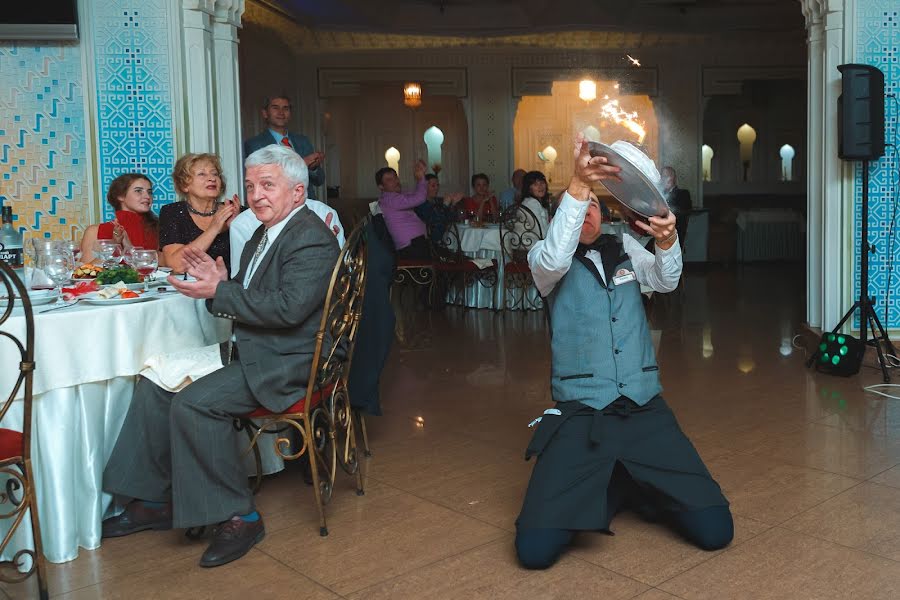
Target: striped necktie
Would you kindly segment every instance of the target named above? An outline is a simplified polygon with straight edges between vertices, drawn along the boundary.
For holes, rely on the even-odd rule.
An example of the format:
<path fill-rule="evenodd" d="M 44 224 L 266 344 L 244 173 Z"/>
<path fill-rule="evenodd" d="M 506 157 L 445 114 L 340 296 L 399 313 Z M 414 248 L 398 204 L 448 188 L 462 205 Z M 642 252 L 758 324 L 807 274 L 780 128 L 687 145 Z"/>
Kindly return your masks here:
<path fill-rule="evenodd" d="M 266 229 L 254 253 L 247 271 L 244 287 L 248 284 L 254 273 L 254 267 L 256 266 L 257 262 L 263 253 L 268 243 L 268 233 Z"/>

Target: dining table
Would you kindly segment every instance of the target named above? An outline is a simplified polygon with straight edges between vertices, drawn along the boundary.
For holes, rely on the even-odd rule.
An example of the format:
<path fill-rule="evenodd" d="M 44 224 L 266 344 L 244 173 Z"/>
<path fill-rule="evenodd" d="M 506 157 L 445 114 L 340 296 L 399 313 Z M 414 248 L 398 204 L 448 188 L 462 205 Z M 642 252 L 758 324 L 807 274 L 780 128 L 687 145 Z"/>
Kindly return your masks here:
<path fill-rule="evenodd" d="M 211 316 L 202 300 L 194 300 L 164 287 L 148 290 L 139 302 L 95 304 L 80 300 L 60 308 L 55 303 L 33 307 L 35 364 L 33 376 L 32 458 L 44 553 L 49 562 L 58 563 L 76 559 L 80 548 L 95 549 L 101 544 L 102 519 L 118 510 L 113 497 L 102 490 L 102 475 L 130 405 L 135 381 L 149 359 L 184 348 L 198 348 L 226 341 L 231 331 L 230 321 Z M 0 390 L 12 391 L 18 373 L 19 353 L 12 343 L 5 341 L 0 345 Z M 18 549 L 34 547 L 30 527 L 19 527 L 1 559 L 9 561 Z M 16 308 L 2 328 L 24 341 L 26 323 L 23 308 Z M 23 407 L 22 390 L 3 420 L 3 427 L 22 430 Z M 0 521 L 0 535 L 5 535 L 9 521 Z"/>

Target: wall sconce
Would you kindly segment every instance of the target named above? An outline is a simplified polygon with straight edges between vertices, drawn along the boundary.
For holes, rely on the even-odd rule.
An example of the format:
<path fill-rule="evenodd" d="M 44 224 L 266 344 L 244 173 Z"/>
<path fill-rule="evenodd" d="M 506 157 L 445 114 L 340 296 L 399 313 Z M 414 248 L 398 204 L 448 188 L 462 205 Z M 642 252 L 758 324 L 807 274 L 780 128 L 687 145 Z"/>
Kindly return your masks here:
<path fill-rule="evenodd" d="M 407 107 L 416 108 L 420 106 L 422 102 L 422 89 L 420 84 L 412 82 L 405 84 L 403 91 L 404 99 L 404 103 Z"/>
<path fill-rule="evenodd" d="M 597 95 L 597 87 L 595 81 L 588 79 L 580 80 L 579 87 L 579 98 L 586 102 L 590 102 L 596 99 Z"/>

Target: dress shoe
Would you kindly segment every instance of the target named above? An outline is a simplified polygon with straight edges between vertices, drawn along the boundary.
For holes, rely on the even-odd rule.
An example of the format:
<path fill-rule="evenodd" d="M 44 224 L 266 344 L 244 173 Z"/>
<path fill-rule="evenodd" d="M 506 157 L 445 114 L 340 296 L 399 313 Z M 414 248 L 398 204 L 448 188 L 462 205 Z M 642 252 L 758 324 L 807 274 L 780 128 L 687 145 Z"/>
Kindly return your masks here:
<path fill-rule="evenodd" d="M 261 517 L 255 521 L 244 521 L 241 517 L 235 516 L 217 526 L 213 533 L 212 541 L 203 555 L 199 563 L 201 567 L 213 567 L 223 565 L 238 559 L 245 555 L 253 546 L 265 537 L 265 528 Z"/>
<path fill-rule="evenodd" d="M 172 530 L 172 515 L 171 504 L 166 504 L 159 508 L 148 507 L 144 502 L 136 500 L 129 503 L 121 514 L 106 520 L 102 524 L 102 538 L 119 537 L 146 530 Z"/>

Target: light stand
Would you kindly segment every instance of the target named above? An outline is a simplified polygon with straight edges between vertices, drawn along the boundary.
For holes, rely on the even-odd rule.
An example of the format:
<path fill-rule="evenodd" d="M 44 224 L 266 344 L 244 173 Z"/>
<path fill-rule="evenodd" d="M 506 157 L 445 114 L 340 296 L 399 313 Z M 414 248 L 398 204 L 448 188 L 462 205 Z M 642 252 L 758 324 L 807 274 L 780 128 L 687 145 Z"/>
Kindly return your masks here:
<path fill-rule="evenodd" d="M 837 334 L 846 321 L 851 317 L 856 310 L 860 308 L 860 340 L 865 345 L 875 345 L 885 384 L 891 381 L 884 353 L 880 342 L 883 341 L 890 354 L 896 355 L 896 351 L 889 337 L 881 323 L 874 309 L 872 300 L 868 295 L 868 269 L 869 265 L 868 256 L 870 249 L 868 238 L 868 199 L 869 177 L 869 160 L 862 160 L 862 199 L 861 214 L 862 220 L 860 242 L 860 297 L 845 314 L 832 331 L 833 334 Z M 807 361 L 807 367 L 811 367 L 822 352 L 818 348 Z M 872 339 L 868 339 L 868 328 L 872 331 Z M 876 334 L 876 325 L 881 337 Z"/>

